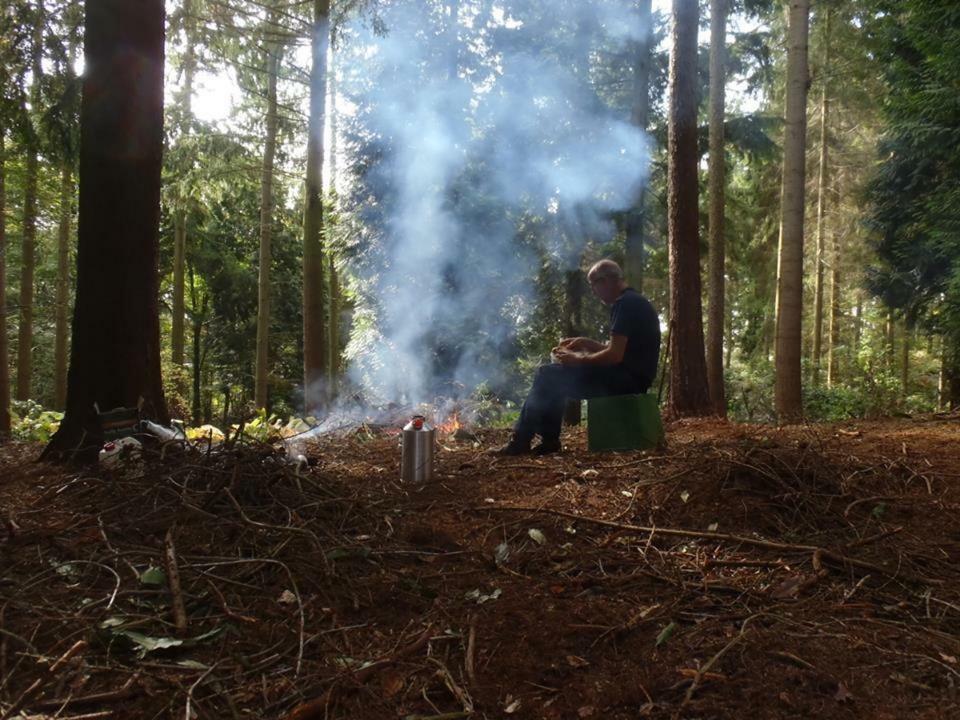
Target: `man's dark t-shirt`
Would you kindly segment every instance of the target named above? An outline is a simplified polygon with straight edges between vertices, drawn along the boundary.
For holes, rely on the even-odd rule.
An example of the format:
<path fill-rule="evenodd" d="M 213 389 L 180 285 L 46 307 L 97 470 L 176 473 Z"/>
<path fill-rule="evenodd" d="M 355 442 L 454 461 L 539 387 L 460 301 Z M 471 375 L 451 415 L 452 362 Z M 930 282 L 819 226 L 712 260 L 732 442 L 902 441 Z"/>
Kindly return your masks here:
<path fill-rule="evenodd" d="M 661 335 L 658 315 L 649 300 L 631 288 L 627 288 L 611 306 L 611 334 L 627 336 L 627 343 L 622 365 L 644 388 L 649 388 L 655 378 L 659 356 Z"/>

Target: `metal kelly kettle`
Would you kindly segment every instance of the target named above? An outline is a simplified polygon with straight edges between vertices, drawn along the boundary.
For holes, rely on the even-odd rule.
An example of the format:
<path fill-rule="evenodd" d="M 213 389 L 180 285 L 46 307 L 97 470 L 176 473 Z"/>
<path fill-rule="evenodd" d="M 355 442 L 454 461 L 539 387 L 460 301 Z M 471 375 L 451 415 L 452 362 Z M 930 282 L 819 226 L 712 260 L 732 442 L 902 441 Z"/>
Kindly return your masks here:
<path fill-rule="evenodd" d="M 423 483 L 432 480 L 435 449 L 435 429 L 428 424 L 424 416 L 416 415 L 403 427 L 402 436 L 401 482 Z"/>

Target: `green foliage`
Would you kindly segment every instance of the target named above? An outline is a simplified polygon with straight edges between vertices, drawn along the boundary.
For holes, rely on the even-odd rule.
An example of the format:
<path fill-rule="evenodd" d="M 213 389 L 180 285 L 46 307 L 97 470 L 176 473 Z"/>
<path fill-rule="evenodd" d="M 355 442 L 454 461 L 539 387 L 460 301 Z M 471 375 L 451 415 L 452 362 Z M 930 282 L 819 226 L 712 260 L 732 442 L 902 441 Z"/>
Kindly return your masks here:
<path fill-rule="evenodd" d="M 11 434 L 14 439 L 25 441 L 47 442 L 57 429 L 63 417 L 63 413 L 45 409 L 38 403 L 32 400 L 21 401 L 13 400 L 11 404 Z"/>

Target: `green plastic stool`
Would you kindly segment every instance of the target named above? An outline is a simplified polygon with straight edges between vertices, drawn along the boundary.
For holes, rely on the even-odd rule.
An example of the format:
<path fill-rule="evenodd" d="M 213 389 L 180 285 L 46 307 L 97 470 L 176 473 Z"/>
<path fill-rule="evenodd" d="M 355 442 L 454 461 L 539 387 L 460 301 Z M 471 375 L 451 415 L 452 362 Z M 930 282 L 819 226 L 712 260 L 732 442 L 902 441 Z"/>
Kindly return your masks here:
<path fill-rule="evenodd" d="M 587 404 L 587 428 L 588 450 L 593 451 L 630 450 L 641 450 L 655 448 L 665 438 L 656 395 L 652 394 L 632 394 L 588 399 Z"/>

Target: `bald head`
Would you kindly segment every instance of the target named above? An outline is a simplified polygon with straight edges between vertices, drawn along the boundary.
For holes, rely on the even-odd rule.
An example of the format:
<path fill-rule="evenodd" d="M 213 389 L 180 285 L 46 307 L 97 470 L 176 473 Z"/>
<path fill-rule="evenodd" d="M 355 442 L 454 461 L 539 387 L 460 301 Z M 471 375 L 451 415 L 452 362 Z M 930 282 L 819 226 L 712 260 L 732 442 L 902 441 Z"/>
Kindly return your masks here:
<path fill-rule="evenodd" d="M 588 281 L 593 282 L 597 280 L 609 279 L 620 280 L 624 279 L 623 271 L 617 263 L 609 259 L 604 259 L 595 263 L 589 270 L 587 274 Z"/>
<path fill-rule="evenodd" d="M 595 263 L 587 273 L 587 278 L 594 293 L 606 304 L 612 304 L 627 287 L 622 270 L 618 264 L 608 259 L 604 259 Z"/>

